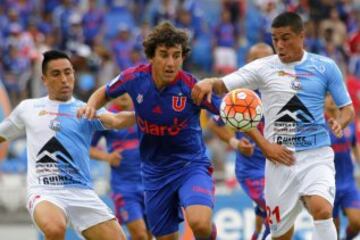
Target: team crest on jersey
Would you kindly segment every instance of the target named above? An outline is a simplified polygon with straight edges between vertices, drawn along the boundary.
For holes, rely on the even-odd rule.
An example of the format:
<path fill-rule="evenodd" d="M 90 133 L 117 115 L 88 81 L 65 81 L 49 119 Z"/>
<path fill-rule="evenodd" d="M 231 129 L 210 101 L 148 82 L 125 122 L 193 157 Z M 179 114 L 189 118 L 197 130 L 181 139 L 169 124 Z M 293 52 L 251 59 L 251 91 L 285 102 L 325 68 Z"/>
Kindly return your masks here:
<path fill-rule="evenodd" d="M 137 103 L 140 104 L 143 102 L 143 95 L 142 94 L 138 94 L 138 96 L 136 98 Z"/>
<path fill-rule="evenodd" d="M 184 96 L 173 96 L 172 99 L 172 107 L 176 112 L 180 112 L 183 111 L 186 105 L 186 100 L 188 99 Z"/>
<path fill-rule="evenodd" d="M 61 126 L 59 121 L 58 121 L 56 117 L 55 119 L 51 120 L 49 124 L 49 128 L 55 131 L 60 131 Z"/>
<path fill-rule="evenodd" d="M 291 88 L 295 90 L 300 90 L 302 89 L 301 82 L 298 78 L 294 78 L 291 82 Z"/>

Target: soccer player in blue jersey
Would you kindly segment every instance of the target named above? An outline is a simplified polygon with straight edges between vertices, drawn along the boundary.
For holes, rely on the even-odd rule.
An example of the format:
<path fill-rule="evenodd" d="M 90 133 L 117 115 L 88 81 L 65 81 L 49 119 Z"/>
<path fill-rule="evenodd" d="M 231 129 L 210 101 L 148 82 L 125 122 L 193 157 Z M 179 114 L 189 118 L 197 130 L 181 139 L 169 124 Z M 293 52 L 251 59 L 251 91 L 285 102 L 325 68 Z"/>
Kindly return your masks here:
<path fill-rule="evenodd" d="M 245 192 L 256 204 L 255 211 L 256 218 L 255 219 L 255 229 L 253 234 L 251 240 L 257 240 L 261 232 L 263 223 L 266 227 L 261 239 L 265 239 L 269 232 L 269 228 L 265 221 L 266 219 L 266 206 L 264 196 L 264 188 L 265 182 L 264 178 L 265 164 L 265 159 L 259 147 L 249 138 L 243 132 L 236 132 L 234 137 L 233 132 L 224 126 L 224 124 L 217 115 L 208 121 L 208 128 L 218 136 L 222 140 L 230 145 L 236 152 L 236 158 L 235 173 L 238 181 Z M 264 43 L 258 43 L 250 48 L 247 57 L 247 62 L 250 62 L 259 58 L 266 57 L 274 54 L 273 49 L 268 45 Z M 258 126 L 263 129 L 263 121 Z"/>
<path fill-rule="evenodd" d="M 335 226 L 332 219 L 332 213 L 335 194 L 335 170 L 333 158 L 334 154 L 330 146 L 330 139 L 327 128 L 328 123 L 335 136 L 341 136 L 343 130 L 352 120 L 354 116 L 354 110 L 341 73 L 335 62 L 329 58 L 306 52 L 303 48 L 304 38 L 304 29 L 301 17 L 295 13 L 289 12 L 283 12 L 273 19 L 271 31 L 273 43 L 277 54 L 256 60 L 222 78 L 209 78 L 199 82 L 193 87 L 192 96 L 195 102 L 199 104 L 204 99 L 210 99 L 212 91 L 220 94 L 241 87 L 253 89 L 259 89 L 263 103 L 265 123 L 264 137 L 257 129 L 253 129 L 246 134 L 252 137 L 267 159 L 265 170 L 265 196 L 268 221 L 270 225 L 271 234 L 267 238 L 286 240 L 291 238 L 293 234 L 293 225 L 298 214 L 305 206 L 314 219 L 313 240 L 335 240 L 337 235 Z M 325 95 L 330 92 L 340 112 L 338 119 L 330 119 L 327 123 L 324 118 L 324 107 Z"/>
<path fill-rule="evenodd" d="M 358 234 L 360 230 L 360 193 L 357 188 L 354 176 L 354 167 L 351 155 L 352 154 L 359 165 L 360 161 L 360 152 L 356 136 L 355 122 L 351 122 L 344 130 L 344 133 L 342 137 L 336 137 L 331 131 L 330 134 L 332 147 L 335 153 L 335 159 L 334 157 L 336 173 L 335 177 L 336 181 L 336 190 L 333 213 L 333 217 L 339 233 L 339 224 L 340 226 L 339 218 L 340 210 L 342 210 L 347 217 L 349 223 L 346 231 L 346 235 L 345 239 L 348 240 L 355 238 Z M 330 95 L 326 96 L 325 111 L 327 117 L 337 119 L 339 112 Z"/>
<path fill-rule="evenodd" d="M 144 204 L 144 189 L 141 177 L 141 168 L 139 146 L 139 142 L 137 134 L 137 127 L 134 125 L 128 128 L 120 130 L 109 130 L 96 132 L 92 141 L 92 147 L 90 150 L 90 157 L 100 160 L 104 160 L 110 163 L 111 167 L 111 178 L 110 182 L 116 217 L 120 223 L 126 225 L 129 231 L 131 239 L 136 240 L 143 240 L 152 239 L 151 234 L 148 232 L 145 219 L 146 214 Z M 116 113 L 120 111 L 128 111 L 132 110 L 132 102 L 129 94 L 125 94 L 112 101 L 108 111 Z M 107 151 L 96 148 L 99 141 L 103 136 L 106 141 Z"/>
<path fill-rule="evenodd" d="M 69 222 L 77 232 L 87 239 L 99 239 L 112 240 L 125 239 L 125 235 L 111 211 L 95 192 L 91 180 L 89 161 L 89 152 L 91 137 L 95 131 L 104 129 L 103 124 L 97 119 L 92 121 L 76 118 L 76 110 L 85 104 L 72 96 L 75 80 L 73 66 L 68 56 L 63 52 L 52 50 L 44 53 L 44 59 L 42 63 L 42 78 L 48 90 L 48 96 L 42 98 L 28 99 L 21 102 L 14 110 L 0 125 L 0 142 L 13 139 L 25 133 L 27 137 L 27 156 L 28 160 L 27 185 L 27 207 L 34 222 L 44 235 L 46 240 L 64 240 L 66 228 Z"/>
<path fill-rule="evenodd" d="M 159 240 L 178 239 L 179 224 L 183 219 L 182 208 L 196 239 L 215 239 L 216 229 L 211 220 L 214 201 L 214 184 L 212 178 L 212 169 L 210 161 L 205 153 L 205 146 L 200 125 L 199 116 L 201 108 L 205 108 L 218 115 L 220 99 L 213 96 L 211 103 L 203 100 L 198 106 L 191 100 L 191 91 L 197 80 L 190 74 L 181 69 L 184 59 L 189 51 L 189 43 L 187 34 L 183 31 L 176 28 L 168 22 L 164 22 L 155 27 L 143 42 L 144 49 L 150 64 L 137 66 L 125 70 L 106 85 L 97 90 L 89 99 L 87 106 L 78 111 L 78 115 L 91 119 L 95 116 L 95 110 L 102 106 L 110 99 L 128 93 L 133 100 L 140 141 L 140 149 L 147 216 L 151 232 Z M 116 121 L 112 121 L 116 127 Z"/>

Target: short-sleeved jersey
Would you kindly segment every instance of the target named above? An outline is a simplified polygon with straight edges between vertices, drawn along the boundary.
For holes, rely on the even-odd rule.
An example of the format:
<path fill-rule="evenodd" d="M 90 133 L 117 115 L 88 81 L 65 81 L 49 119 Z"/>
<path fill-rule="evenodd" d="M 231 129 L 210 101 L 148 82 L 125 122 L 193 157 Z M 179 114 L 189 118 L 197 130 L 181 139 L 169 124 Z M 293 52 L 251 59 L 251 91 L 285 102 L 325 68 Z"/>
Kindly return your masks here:
<path fill-rule="evenodd" d="M 317 148 L 330 145 L 330 139 L 326 126 L 323 111 L 326 92 L 330 92 L 337 106 L 342 107 L 351 104 L 351 100 L 344 84 L 341 72 L 333 60 L 319 55 L 304 52 L 303 58 L 297 62 L 286 64 L 282 63 L 277 55 L 274 55 L 256 60 L 246 65 L 235 72 L 224 77 L 223 80 L 225 85 L 229 90 L 241 87 L 253 89 L 259 89 L 264 107 L 265 125 L 264 135 L 269 141 L 284 145 L 291 149 L 298 151 L 303 150 Z"/>
<path fill-rule="evenodd" d="M 178 174 L 182 174 L 180 170 L 196 165 L 210 165 L 210 162 L 205 153 L 205 147 L 202 135 L 199 118 L 201 108 L 206 108 L 216 114 L 218 114 L 220 99 L 214 95 L 211 104 L 205 101 L 199 106 L 193 103 L 191 96 L 191 91 L 197 80 L 191 75 L 181 70 L 173 82 L 164 89 L 160 91 L 156 88 L 151 72 L 151 65 L 141 65 L 126 70 L 106 85 L 106 93 L 108 97 L 114 98 L 126 92 L 130 95 L 133 101 L 135 110 L 140 142 L 140 152 L 143 163 L 144 185 L 145 189 L 157 189 L 171 181 L 177 178 Z"/>
<path fill-rule="evenodd" d="M 355 133 L 356 129 L 355 130 L 355 125 L 352 121 L 343 131 L 343 137 L 338 138 L 330 131 L 331 142 L 335 155 L 334 159 L 335 163 L 335 167 L 336 173 L 335 177 L 336 179 L 336 186 L 337 190 L 342 190 L 353 184 L 355 181 L 353 173 L 354 171 L 353 160 L 352 162 L 351 153 L 352 147 L 356 147 L 357 141 Z"/>
<path fill-rule="evenodd" d="M 126 129 L 116 130 L 111 130 L 99 131 L 95 133 L 92 142 L 92 146 L 96 146 L 101 138 L 105 137 L 107 150 L 110 153 L 116 150 L 121 150 L 120 155 L 121 153 L 122 159 L 120 165 L 115 167 L 111 166 L 111 178 L 110 182 L 112 191 L 116 193 L 119 192 L 137 192 L 143 190 L 141 175 L 141 166 L 139 146 L 139 141 L 137 133 L 137 126 L 135 125 Z M 110 108 L 109 111 L 114 112 L 119 112 L 114 108 Z"/>
<path fill-rule="evenodd" d="M 89 164 L 89 149 L 92 135 L 97 130 L 105 129 L 99 120 L 90 121 L 85 119 L 80 119 L 76 117 L 76 112 L 79 107 L 84 105 L 84 103 L 73 98 L 67 102 L 59 102 L 50 100 L 47 96 L 42 98 L 25 100 L 20 103 L 9 116 L 0 125 L 0 135 L 9 141 L 17 136 L 26 134 L 28 167 L 27 174 L 28 189 L 37 187 L 62 188 L 73 187 L 89 189 L 92 188 L 91 178 Z"/>
<path fill-rule="evenodd" d="M 261 150 L 252 139 L 248 137 L 242 132 L 237 131 L 235 134 L 236 138 L 240 139 L 244 137 L 248 139 L 250 143 L 254 144 L 254 151 L 252 155 L 248 157 L 242 154 L 238 151 L 236 151 L 236 155 L 235 172 L 237 179 L 240 181 L 248 179 L 256 179 L 264 177 L 265 165 L 265 158 L 263 155 Z M 213 116 L 214 122 L 219 126 L 223 126 L 225 125 L 219 116 Z M 263 122 L 260 122 L 258 127 L 261 132 L 263 127 Z"/>

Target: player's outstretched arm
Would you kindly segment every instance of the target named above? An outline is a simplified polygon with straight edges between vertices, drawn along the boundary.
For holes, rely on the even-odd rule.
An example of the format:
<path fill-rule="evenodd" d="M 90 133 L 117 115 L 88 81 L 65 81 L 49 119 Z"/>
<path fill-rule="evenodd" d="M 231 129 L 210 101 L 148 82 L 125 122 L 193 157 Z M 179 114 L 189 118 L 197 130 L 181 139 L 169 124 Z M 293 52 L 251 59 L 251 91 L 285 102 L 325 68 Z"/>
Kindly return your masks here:
<path fill-rule="evenodd" d="M 110 165 L 115 167 L 119 166 L 122 159 L 121 152 L 122 151 L 114 151 L 110 153 L 107 152 L 99 149 L 95 147 L 91 147 L 90 150 L 90 156 L 91 158 L 96 160 L 108 162 Z"/>
<path fill-rule="evenodd" d="M 78 109 L 77 113 L 77 117 L 81 117 L 86 118 L 90 120 L 94 119 L 96 116 L 96 110 L 97 110 L 105 105 L 109 100 L 106 96 L 105 89 L 106 91 L 106 86 L 102 86 L 93 93 L 90 97 L 86 105 Z"/>
<path fill-rule="evenodd" d="M 219 78 L 205 78 L 195 84 L 192 90 L 192 98 L 195 104 L 200 105 L 204 98 L 210 103 L 213 90 L 216 94 L 221 95 L 227 92 L 228 91 L 225 86 L 223 81 Z"/>
<path fill-rule="evenodd" d="M 96 116 L 102 123 L 106 128 L 113 129 L 120 129 L 129 127 L 135 124 L 135 112 L 131 111 L 122 111 L 116 114 L 110 113 L 99 114 L 101 115 Z"/>
<path fill-rule="evenodd" d="M 220 139 L 226 143 L 228 143 L 234 150 L 238 151 L 244 155 L 249 157 L 253 154 L 254 150 L 254 145 L 250 143 L 248 139 L 245 138 L 237 139 L 232 131 L 227 128 L 227 127 L 223 126 L 219 126 L 215 123 L 213 119 L 210 119 L 207 125 L 208 129 L 217 135 Z"/>
<path fill-rule="evenodd" d="M 281 145 L 275 143 L 271 143 L 265 139 L 258 129 L 254 128 L 245 133 L 252 138 L 262 151 L 264 155 L 268 160 L 279 163 L 289 166 L 293 165 L 295 162 L 295 158 L 292 151 Z"/>

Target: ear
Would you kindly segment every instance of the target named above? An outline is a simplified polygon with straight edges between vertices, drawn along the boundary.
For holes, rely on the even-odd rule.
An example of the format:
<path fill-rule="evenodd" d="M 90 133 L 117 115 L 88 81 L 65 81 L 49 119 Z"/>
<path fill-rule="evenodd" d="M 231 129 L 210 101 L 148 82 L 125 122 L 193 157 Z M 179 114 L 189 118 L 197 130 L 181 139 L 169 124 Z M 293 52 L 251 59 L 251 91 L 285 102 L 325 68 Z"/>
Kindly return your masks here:
<path fill-rule="evenodd" d="M 41 78 L 43 82 L 44 85 L 47 86 L 47 81 L 45 76 L 43 75 L 42 74 Z"/>

